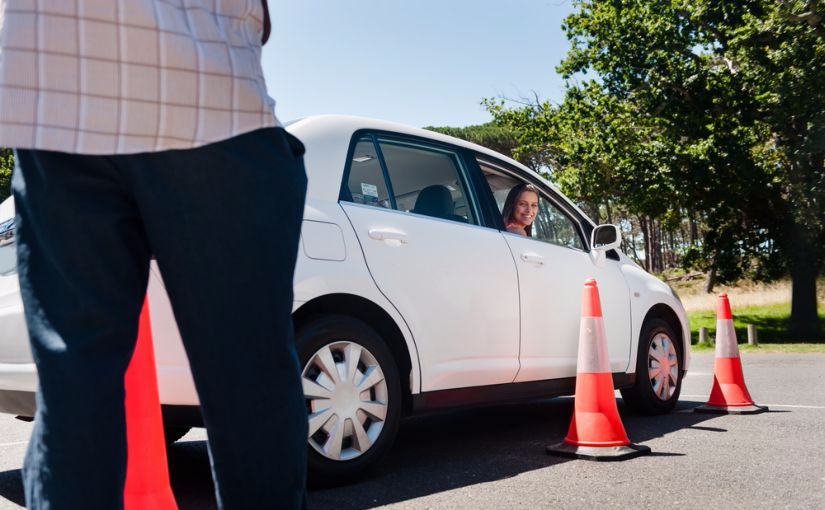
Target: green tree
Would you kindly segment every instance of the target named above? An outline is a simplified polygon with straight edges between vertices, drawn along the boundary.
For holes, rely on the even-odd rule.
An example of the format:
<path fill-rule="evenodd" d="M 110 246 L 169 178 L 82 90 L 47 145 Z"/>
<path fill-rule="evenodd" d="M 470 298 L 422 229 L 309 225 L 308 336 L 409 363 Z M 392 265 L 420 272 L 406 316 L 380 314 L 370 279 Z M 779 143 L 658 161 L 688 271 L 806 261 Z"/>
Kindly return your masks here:
<path fill-rule="evenodd" d="M 769 277 L 785 266 L 793 281 L 791 335 L 801 340 L 815 340 L 820 333 L 816 308 L 816 278 L 825 259 L 825 86 L 825 30 L 822 10 L 815 1 L 750 0 L 577 0 L 577 11 L 565 20 L 564 28 L 573 46 L 558 69 L 566 78 L 579 78 L 580 84 L 571 84 L 561 105 L 540 104 L 512 110 L 499 100 L 486 102 L 497 121 L 520 133 L 519 148 L 547 153 L 557 180 L 567 192 L 592 203 L 620 203 L 631 213 L 648 215 L 667 222 L 686 217 L 699 218 L 706 228 L 702 242 L 686 259 L 713 271 L 724 281 L 747 272 Z"/>
<path fill-rule="evenodd" d="M 11 193 L 11 175 L 14 164 L 14 157 L 11 149 L 0 148 L 0 202 L 6 199 Z"/>
<path fill-rule="evenodd" d="M 514 129 L 494 122 L 490 122 L 485 124 L 465 127 L 426 127 L 426 129 L 458 138 L 483 146 L 492 150 L 511 157 L 528 166 L 535 169 L 541 166 L 541 162 L 536 159 L 536 154 L 521 148 L 516 155 L 515 150 L 519 145 Z"/>

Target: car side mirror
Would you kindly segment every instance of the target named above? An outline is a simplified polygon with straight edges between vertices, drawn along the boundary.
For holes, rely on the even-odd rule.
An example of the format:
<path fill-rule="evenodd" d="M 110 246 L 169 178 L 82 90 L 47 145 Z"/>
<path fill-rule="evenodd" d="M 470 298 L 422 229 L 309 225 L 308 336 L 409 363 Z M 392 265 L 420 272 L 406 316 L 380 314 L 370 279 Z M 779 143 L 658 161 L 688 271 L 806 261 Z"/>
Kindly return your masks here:
<path fill-rule="evenodd" d="M 618 248 L 621 243 L 621 238 L 619 230 L 616 225 L 608 224 L 604 224 L 596 227 L 591 234 L 591 250 L 607 251 Z"/>

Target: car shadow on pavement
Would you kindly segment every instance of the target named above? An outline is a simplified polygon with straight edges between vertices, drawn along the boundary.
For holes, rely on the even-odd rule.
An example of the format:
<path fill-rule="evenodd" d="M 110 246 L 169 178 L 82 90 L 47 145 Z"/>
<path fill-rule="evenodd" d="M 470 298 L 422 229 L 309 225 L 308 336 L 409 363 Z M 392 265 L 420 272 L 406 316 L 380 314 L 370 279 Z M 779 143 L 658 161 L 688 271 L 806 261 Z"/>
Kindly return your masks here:
<path fill-rule="evenodd" d="M 560 442 L 566 434 L 572 412 L 573 398 L 559 398 L 538 402 L 471 409 L 413 418 L 404 422 L 394 448 L 383 464 L 358 484 L 309 492 L 309 507 L 315 509 L 371 508 L 421 497 L 466 486 L 509 478 L 525 472 L 551 467 L 571 460 L 546 455 L 545 445 Z M 632 415 L 619 399 L 619 408 L 625 428 L 632 443 L 643 443 L 683 429 L 694 427 L 713 416 L 691 413 L 691 409 L 702 402 L 679 402 L 676 412 L 663 416 L 646 417 Z M 654 448 L 654 456 L 681 456 L 685 453 L 658 451 Z"/>
<path fill-rule="evenodd" d="M 364 509 L 400 502 L 476 484 L 505 479 L 530 471 L 552 467 L 571 460 L 545 454 L 545 446 L 562 440 L 567 431 L 572 411 L 573 398 L 557 398 L 538 402 L 503 405 L 452 411 L 410 418 L 402 423 L 395 445 L 384 462 L 367 474 L 362 481 L 351 485 L 321 490 L 310 490 L 308 500 L 310 509 Z M 181 510 L 207 510 L 216 508 L 206 441 L 180 441 L 168 449 L 172 487 Z M 619 408 L 627 434 L 634 443 L 644 443 L 680 430 L 691 429 L 717 433 L 726 430 L 698 425 L 715 416 L 690 412 L 699 402 L 681 401 L 675 412 L 662 416 L 647 417 L 630 414 L 619 399 Z M 23 493 L 19 470 L 0 472 L 0 496 L 23 506 Z M 684 456 L 679 452 L 657 451 L 654 446 L 653 456 Z"/>

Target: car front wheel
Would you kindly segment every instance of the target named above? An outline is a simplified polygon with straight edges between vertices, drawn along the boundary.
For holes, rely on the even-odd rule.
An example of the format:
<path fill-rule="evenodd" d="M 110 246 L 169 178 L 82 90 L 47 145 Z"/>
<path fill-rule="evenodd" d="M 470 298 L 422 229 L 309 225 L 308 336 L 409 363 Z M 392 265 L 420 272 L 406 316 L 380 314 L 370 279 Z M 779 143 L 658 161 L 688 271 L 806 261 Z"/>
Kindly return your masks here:
<path fill-rule="evenodd" d="M 308 417 L 308 473 L 312 485 L 334 485 L 351 481 L 381 459 L 391 447 L 398 429 L 401 413 L 401 388 L 397 366 L 390 350 L 378 334 L 364 322 L 345 316 L 327 316 L 312 322 L 298 331 L 296 340 L 302 369 L 302 381 Z"/>
<path fill-rule="evenodd" d="M 648 415 L 663 414 L 670 412 L 678 401 L 682 379 L 682 346 L 669 323 L 661 319 L 656 318 L 645 321 L 640 335 L 639 350 L 637 358 L 635 385 L 620 391 L 625 403 L 633 410 L 639 413 Z"/>

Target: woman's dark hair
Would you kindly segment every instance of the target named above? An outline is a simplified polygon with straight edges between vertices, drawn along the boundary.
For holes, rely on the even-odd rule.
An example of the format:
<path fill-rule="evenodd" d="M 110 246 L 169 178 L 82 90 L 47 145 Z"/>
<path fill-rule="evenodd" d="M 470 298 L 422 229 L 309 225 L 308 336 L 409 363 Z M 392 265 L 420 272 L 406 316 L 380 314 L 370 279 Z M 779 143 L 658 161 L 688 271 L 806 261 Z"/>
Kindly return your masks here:
<path fill-rule="evenodd" d="M 516 202 L 521 193 L 526 191 L 535 193 L 538 197 L 539 195 L 538 189 L 534 185 L 527 183 L 520 183 L 512 188 L 509 192 L 505 200 L 502 212 L 502 217 L 505 228 L 511 222 Z M 527 236 L 531 236 L 532 228 L 532 224 L 526 226 L 525 229 Z"/>

